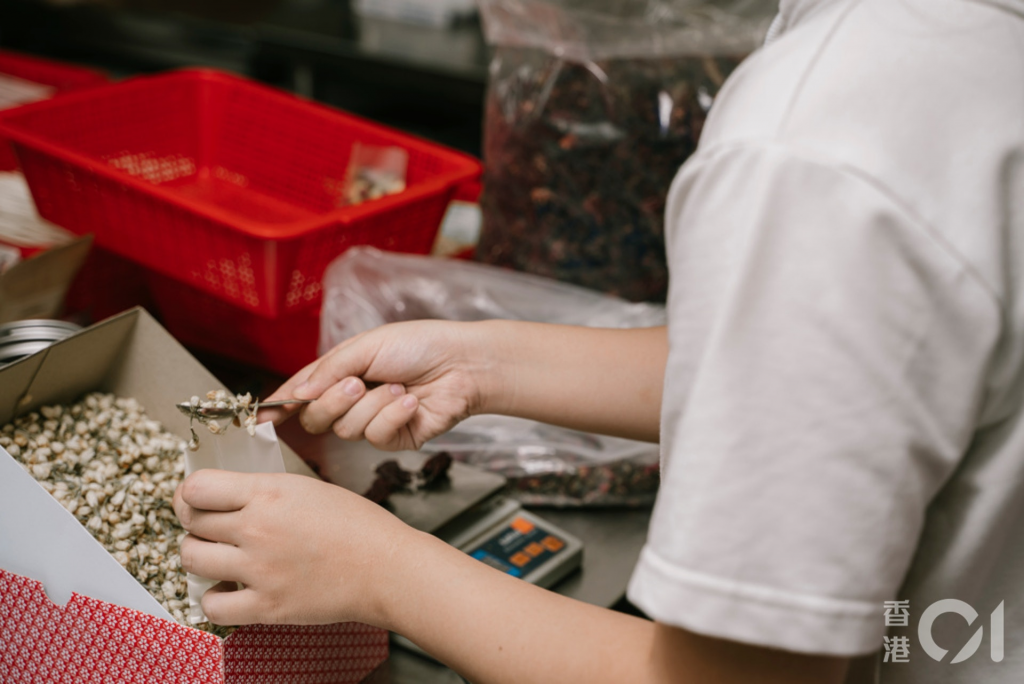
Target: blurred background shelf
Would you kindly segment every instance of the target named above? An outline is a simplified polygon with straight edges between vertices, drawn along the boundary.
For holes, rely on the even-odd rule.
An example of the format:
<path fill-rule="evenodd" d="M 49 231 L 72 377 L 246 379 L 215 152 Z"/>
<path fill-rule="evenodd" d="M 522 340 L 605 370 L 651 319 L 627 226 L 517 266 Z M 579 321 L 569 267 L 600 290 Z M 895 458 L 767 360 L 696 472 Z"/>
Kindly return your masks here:
<path fill-rule="evenodd" d="M 0 46 L 98 67 L 118 77 L 181 67 L 201 65 L 233 71 L 479 156 L 483 102 L 489 56 L 478 20 L 465 20 L 448 27 L 433 27 L 355 14 L 350 0 L 234 0 L 174 2 L 175 7 L 188 7 L 188 12 L 163 8 L 171 0 L 113 0 L 118 6 L 51 5 L 41 0 L 7 0 L 0 4 Z"/>

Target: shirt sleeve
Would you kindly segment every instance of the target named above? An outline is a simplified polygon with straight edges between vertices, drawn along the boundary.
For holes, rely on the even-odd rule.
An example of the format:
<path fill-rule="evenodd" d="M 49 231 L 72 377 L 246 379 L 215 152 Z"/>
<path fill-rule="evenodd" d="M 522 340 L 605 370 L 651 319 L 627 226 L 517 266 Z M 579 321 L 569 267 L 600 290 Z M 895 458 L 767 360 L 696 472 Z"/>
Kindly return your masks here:
<path fill-rule="evenodd" d="M 932 499 L 954 472 L 970 442 L 984 394 L 986 369 L 1000 334 L 1000 303 L 962 257 L 885 188 L 857 171 L 769 145 L 740 145 L 699 154 L 679 173 L 670 195 L 668 221 L 670 351 L 662 407 L 663 478 L 647 541 L 629 587 L 629 598 L 656 620 L 707 635 L 800 652 L 856 656 L 879 649 L 884 631 L 883 602 L 895 598 L 911 561 Z"/>

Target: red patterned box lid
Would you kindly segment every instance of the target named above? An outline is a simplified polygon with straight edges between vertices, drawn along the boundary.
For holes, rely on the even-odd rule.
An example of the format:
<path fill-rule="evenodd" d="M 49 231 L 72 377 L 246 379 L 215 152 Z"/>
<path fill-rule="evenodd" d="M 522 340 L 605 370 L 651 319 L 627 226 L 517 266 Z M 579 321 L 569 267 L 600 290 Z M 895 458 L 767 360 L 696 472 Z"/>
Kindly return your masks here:
<path fill-rule="evenodd" d="M 137 611 L 75 594 L 64 607 L 51 602 L 39 581 L 0 570 L 0 681 L 4 684 L 345 684 L 362 681 L 388 657 L 387 631 L 357 623 L 310 626 L 255 625 L 242 627 L 226 639 Z"/>

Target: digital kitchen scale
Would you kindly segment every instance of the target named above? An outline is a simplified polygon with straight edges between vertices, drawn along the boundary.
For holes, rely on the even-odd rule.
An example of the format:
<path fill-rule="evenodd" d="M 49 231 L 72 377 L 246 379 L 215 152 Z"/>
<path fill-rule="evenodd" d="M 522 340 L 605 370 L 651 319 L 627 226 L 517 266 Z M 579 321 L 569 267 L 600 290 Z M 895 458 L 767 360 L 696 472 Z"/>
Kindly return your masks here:
<path fill-rule="evenodd" d="M 538 516 L 523 509 L 518 501 L 499 496 L 486 501 L 474 510 L 465 522 L 458 520 L 437 533 L 440 538 L 480 561 L 505 573 L 545 588 L 549 588 L 581 565 L 583 545 L 576 537 Z"/>
<path fill-rule="evenodd" d="M 461 516 L 438 532 L 438 537 L 480 561 L 510 575 L 544 588 L 549 588 L 581 566 L 584 546 L 579 539 L 537 515 L 523 509 L 518 501 L 499 495 L 491 498 Z M 392 633 L 392 643 L 429 658 L 431 656 L 404 637 Z"/>

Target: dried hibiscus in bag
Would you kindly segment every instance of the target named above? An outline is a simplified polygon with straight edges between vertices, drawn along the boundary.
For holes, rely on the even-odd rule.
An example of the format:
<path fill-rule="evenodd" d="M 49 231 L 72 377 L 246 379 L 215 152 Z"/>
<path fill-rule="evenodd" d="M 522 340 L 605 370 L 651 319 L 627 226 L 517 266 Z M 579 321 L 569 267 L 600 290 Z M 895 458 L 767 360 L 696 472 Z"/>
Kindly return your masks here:
<path fill-rule="evenodd" d="M 774 4 L 763 0 L 739 0 L 718 4 L 669 1 L 590 0 L 586 3 L 550 0 L 482 0 L 481 5 L 488 41 L 495 46 L 485 112 L 485 185 L 481 202 L 485 221 L 477 255 L 485 262 L 552 277 L 637 301 L 664 299 L 668 278 L 664 247 L 663 217 L 669 185 L 681 165 L 695 149 L 708 111 L 727 74 L 761 42 Z"/>

